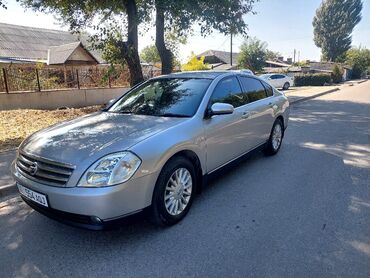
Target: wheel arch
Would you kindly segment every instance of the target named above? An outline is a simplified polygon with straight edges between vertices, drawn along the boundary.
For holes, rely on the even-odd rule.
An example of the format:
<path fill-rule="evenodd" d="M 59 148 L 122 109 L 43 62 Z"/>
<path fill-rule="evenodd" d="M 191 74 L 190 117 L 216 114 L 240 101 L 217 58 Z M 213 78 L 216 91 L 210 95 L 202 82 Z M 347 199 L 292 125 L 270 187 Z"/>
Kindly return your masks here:
<path fill-rule="evenodd" d="M 174 158 L 177 157 L 183 157 L 189 160 L 194 166 L 197 182 L 197 189 L 196 187 L 197 192 L 200 192 L 203 183 L 202 164 L 200 159 L 196 152 L 192 150 L 188 149 L 184 149 L 178 151 L 168 158 L 164 164 L 162 168 L 163 169 L 166 165 L 168 163 Z"/>

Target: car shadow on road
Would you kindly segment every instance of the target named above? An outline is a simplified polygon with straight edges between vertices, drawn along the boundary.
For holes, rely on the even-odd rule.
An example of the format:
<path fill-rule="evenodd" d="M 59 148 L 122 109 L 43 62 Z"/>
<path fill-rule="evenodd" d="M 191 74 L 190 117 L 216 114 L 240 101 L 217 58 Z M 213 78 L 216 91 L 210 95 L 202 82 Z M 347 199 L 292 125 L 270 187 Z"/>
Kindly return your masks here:
<path fill-rule="evenodd" d="M 354 275 L 360 277 L 369 272 L 370 241 L 368 232 L 370 225 L 369 167 L 370 149 L 367 143 L 369 116 L 368 105 L 314 100 L 295 107 L 280 154 L 272 157 L 266 157 L 259 153 L 228 169 L 208 184 L 197 198 L 188 216 L 177 225 L 169 228 L 157 228 L 150 224 L 142 214 L 127 218 L 120 228 L 108 231 L 94 232 L 67 226 L 49 219 L 35 212 L 21 202 L 7 208 L 0 208 L 0 232 L 1 236 L 0 268 L 11 276 L 50 275 L 61 272 L 65 276 L 101 276 L 108 268 L 110 275 L 123 275 L 130 272 L 132 276 L 161 276 L 161 269 L 166 269 L 169 276 L 187 276 L 191 273 L 201 273 L 205 269 L 213 269 L 221 276 L 237 270 L 241 273 L 254 273 L 258 276 L 265 276 L 269 273 L 279 276 L 308 273 L 313 277 L 329 275 L 345 276 Z M 173 259 L 179 256 L 180 249 L 182 259 L 173 264 Z M 350 133 L 364 135 L 348 137 Z M 348 126 L 346 130 L 341 129 L 344 123 Z M 356 114 L 349 112 L 351 107 Z"/>

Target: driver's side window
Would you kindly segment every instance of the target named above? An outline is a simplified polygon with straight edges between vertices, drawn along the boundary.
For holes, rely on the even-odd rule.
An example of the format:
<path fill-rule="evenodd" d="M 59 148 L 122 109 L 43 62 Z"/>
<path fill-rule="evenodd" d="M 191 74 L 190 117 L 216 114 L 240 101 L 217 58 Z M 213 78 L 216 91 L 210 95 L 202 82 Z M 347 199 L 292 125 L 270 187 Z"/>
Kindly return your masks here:
<path fill-rule="evenodd" d="M 215 88 L 210 100 L 210 105 L 211 105 L 217 102 L 222 103 L 227 103 L 233 105 L 235 108 L 243 105 L 247 103 L 246 95 L 242 92 L 241 88 L 238 81 L 236 77 L 228 77 L 224 79 L 223 79 L 217 84 L 216 88 Z"/>

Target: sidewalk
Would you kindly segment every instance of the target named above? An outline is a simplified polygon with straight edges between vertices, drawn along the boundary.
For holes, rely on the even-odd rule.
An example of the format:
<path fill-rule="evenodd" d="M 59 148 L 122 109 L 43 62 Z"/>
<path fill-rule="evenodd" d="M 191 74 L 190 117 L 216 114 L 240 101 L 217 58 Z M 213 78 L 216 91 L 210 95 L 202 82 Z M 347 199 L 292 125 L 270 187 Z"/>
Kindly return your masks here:
<path fill-rule="evenodd" d="M 313 98 L 329 93 L 337 91 L 343 86 L 346 86 L 344 85 L 338 85 L 336 86 L 329 86 L 307 87 L 294 87 L 286 91 L 284 91 L 285 95 L 288 97 L 290 104 L 294 104 L 294 103 Z"/>
<path fill-rule="evenodd" d="M 337 85 L 329 86 L 319 86 L 297 87 L 293 87 L 286 91 L 284 91 L 285 95 L 288 97 L 290 104 L 294 104 L 294 103 L 314 98 L 337 91 L 344 87 L 351 86 L 362 83 L 368 81 L 368 79 L 363 79 L 361 80 L 355 80 L 347 81 L 343 83 Z"/>

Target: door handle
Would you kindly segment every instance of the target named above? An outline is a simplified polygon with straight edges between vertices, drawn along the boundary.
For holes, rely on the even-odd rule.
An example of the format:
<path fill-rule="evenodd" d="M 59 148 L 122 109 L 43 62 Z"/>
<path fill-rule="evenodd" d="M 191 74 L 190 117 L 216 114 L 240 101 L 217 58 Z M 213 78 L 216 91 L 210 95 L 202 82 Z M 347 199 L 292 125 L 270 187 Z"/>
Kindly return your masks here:
<path fill-rule="evenodd" d="M 250 117 L 250 113 L 248 112 L 243 112 L 242 114 L 242 118 L 245 119 L 249 118 Z"/>

